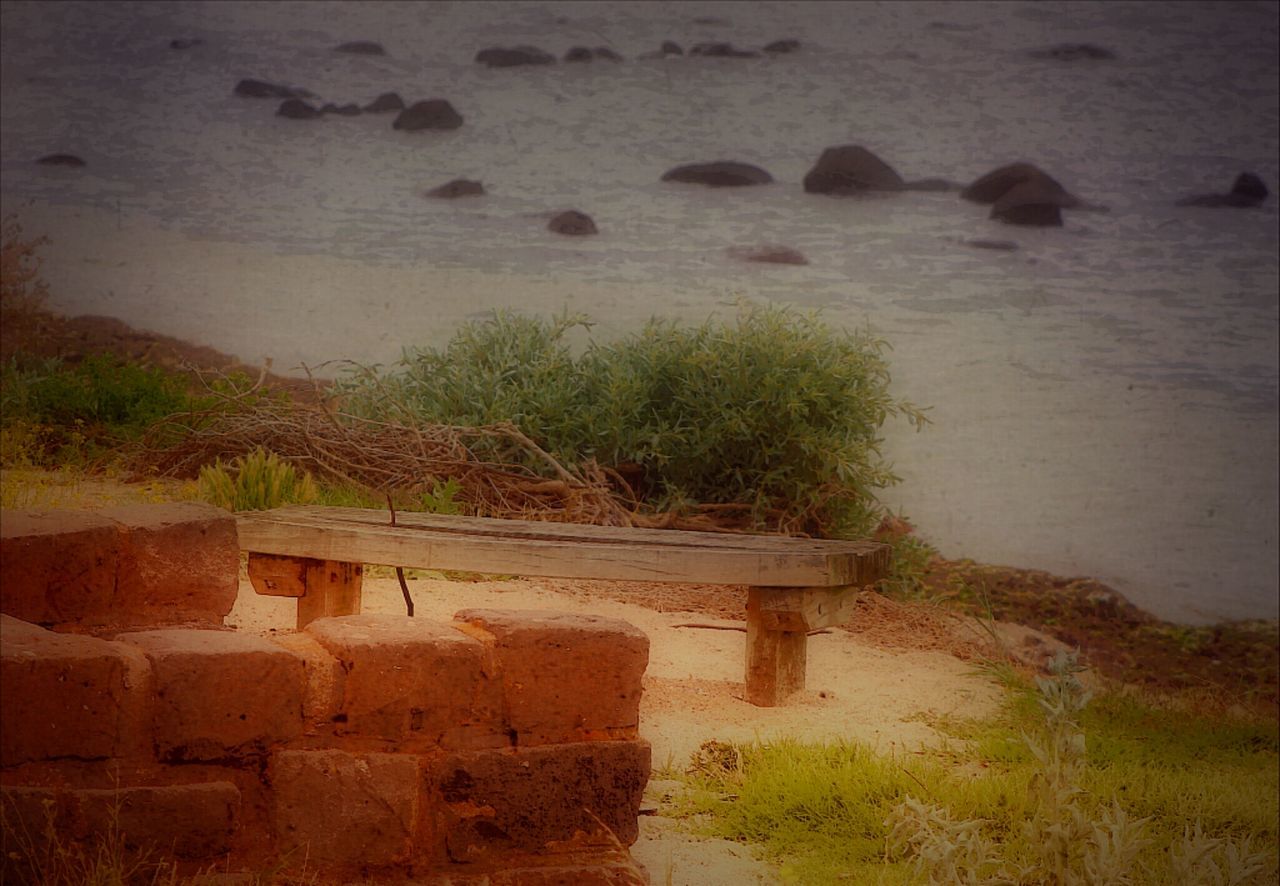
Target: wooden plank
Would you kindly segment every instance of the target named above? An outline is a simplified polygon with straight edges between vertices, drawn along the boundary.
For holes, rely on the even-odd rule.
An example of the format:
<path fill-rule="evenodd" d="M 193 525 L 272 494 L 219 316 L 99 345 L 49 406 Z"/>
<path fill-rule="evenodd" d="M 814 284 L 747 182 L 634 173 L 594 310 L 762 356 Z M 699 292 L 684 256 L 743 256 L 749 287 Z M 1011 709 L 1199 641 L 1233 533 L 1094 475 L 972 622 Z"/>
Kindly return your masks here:
<path fill-rule="evenodd" d="M 793 551 L 689 546 L 648 542 L 620 543 L 486 535 L 480 536 L 382 524 L 353 523 L 282 510 L 238 516 L 238 530 L 242 550 L 342 561 L 497 574 L 552 577 L 796 587 L 800 586 L 865 585 L 879 580 L 887 572 L 889 548 L 884 545 L 862 542 L 860 550 L 829 553 L 807 549 Z"/>
<path fill-rule="evenodd" d="M 306 572 L 308 565 L 316 562 L 306 558 L 249 552 L 247 566 L 249 578 L 254 589 L 258 595 L 291 597 L 300 598 L 306 593 Z"/>
<path fill-rule="evenodd" d="M 543 521 L 469 517 L 397 511 L 397 526 L 461 534 L 471 537 L 493 537 L 539 539 L 550 541 L 570 541 L 583 544 L 644 545 L 765 551 L 776 551 L 788 554 L 800 551 L 861 554 L 880 546 L 876 542 L 798 538 L 769 534 L 726 533 L 617 527 Z M 389 512 L 385 510 L 320 506 L 290 506 L 256 514 L 265 517 L 312 518 L 319 521 L 373 525 L 389 525 Z"/>
<path fill-rule="evenodd" d="M 308 563 L 306 571 L 306 594 L 298 599 L 297 629 L 301 630 L 309 623 L 319 618 L 334 616 L 357 614 L 361 611 L 363 566 L 357 563 L 330 561 Z"/>
<path fill-rule="evenodd" d="M 769 589 L 762 597 L 762 621 L 769 629 L 795 631 L 809 631 L 842 624 L 850 620 L 853 616 L 860 590 L 855 587 L 820 587 L 812 588 Z"/>
<path fill-rule="evenodd" d="M 747 615 L 747 642 L 745 688 L 746 700 L 755 705 L 765 707 L 777 706 L 784 703 L 788 697 L 804 689 L 807 663 L 807 633 L 803 630 L 794 631 L 770 629 L 762 617 L 770 595 L 768 589 L 748 588 Z"/>

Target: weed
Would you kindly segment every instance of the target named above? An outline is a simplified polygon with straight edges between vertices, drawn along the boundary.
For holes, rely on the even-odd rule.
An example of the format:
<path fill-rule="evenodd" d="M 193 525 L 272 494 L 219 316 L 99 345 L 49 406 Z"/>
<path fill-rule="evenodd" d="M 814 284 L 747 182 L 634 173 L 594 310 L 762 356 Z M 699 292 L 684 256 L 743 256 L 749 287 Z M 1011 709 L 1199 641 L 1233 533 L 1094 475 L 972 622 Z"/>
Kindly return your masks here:
<path fill-rule="evenodd" d="M 238 457 L 226 466 L 219 459 L 214 465 L 201 468 L 199 482 L 202 497 L 208 502 L 233 511 L 267 510 L 287 504 L 309 503 L 317 498 L 316 484 L 309 473 L 297 470 L 274 454 L 259 448 L 245 456 Z"/>

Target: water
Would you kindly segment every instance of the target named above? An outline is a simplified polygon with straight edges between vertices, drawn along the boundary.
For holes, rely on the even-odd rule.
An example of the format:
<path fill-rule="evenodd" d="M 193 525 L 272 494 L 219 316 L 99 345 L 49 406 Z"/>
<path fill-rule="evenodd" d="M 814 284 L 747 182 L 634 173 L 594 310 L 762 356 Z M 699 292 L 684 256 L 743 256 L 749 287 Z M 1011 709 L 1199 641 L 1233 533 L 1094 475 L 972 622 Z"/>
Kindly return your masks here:
<path fill-rule="evenodd" d="M 4 3 L 0 131 L 3 213 L 19 212 L 28 232 L 51 235 L 46 272 L 62 310 L 112 315 L 284 368 L 336 358 L 390 363 L 405 345 L 442 343 L 459 323 L 497 307 L 590 312 L 602 338 L 632 330 L 654 313 L 698 322 L 746 297 L 820 309 L 833 325 L 870 325 L 891 343 L 895 392 L 931 409 L 931 428 L 887 427 L 886 448 L 904 482 L 884 495 L 947 554 L 1101 578 L 1155 614 L 1188 622 L 1277 615 L 1277 322 L 1277 199 L 1255 210 L 1180 210 L 1172 202 L 1185 194 L 1224 191 L 1243 169 L 1278 187 L 1277 3 L 212 3 Z M 915 193 L 846 200 L 805 195 L 798 183 L 824 147 L 851 142 L 871 148 L 908 179 L 937 176 L 965 182 L 1014 159 L 1032 160 L 1107 213 L 1070 213 L 1061 230 L 1004 227 L 953 194 Z M 273 117 L 275 102 L 231 95 L 243 76 L 302 86 L 339 105 L 395 90 L 409 100 L 448 97 L 467 122 L 451 133 L 395 133 L 387 115 L 295 121 Z M 522 42 L 562 55 L 571 45 L 612 46 L 627 62 L 492 70 L 471 62 L 477 49 Z M 670 166 L 719 158 L 759 163 L 778 180 L 771 186 L 716 191 L 658 181 Z M 799 53 L 771 58 L 637 60 L 664 41 L 728 40 L 747 48 L 788 36 L 803 42 Z M 727 257 L 727 246 L 785 243 L 809 257 L 807 267 L 748 265 Z M 1062 42 L 1090 42 L 1115 50 L 1118 60 L 1064 64 L 1027 58 L 1027 50 Z M 545 232 L 545 214 L 569 207 L 591 213 L 602 233 L 584 241 Z M 457 176 L 482 179 L 490 195 L 475 201 L 427 201 L 421 192 Z M 75 152 L 89 161 L 83 171 L 37 167 L 32 160 L 51 152 Z M 352 39 L 381 41 L 387 57 L 337 55 L 330 47 Z M 970 238 L 1014 240 L 1019 250 L 999 253 L 963 244 Z M 205 41 L 186 52 L 168 48 L 179 37 Z"/>

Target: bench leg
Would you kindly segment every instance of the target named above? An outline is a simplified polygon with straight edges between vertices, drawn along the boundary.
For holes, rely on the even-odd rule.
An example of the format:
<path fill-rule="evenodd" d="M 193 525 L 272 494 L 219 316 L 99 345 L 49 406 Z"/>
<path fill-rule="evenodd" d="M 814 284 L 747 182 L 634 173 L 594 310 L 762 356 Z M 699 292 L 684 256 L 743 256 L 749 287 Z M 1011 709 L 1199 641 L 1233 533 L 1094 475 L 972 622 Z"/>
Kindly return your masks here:
<path fill-rule="evenodd" d="M 263 595 L 295 597 L 298 601 L 297 629 L 301 630 L 312 621 L 322 617 L 357 614 L 361 611 L 363 564 L 263 554 L 250 552 L 248 559 L 249 576 L 256 592 Z"/>
<path fill-rule="evenodd" d="M 789 625 L 800 630 L 783 630 L 778 628 L 779 620 L 774 614 L 766 615 L 766 607 L 771 597 L 770 589 L 750 587 L 748 591 L 747 614 L 746 700 L 757 706 L 768 707 L 780 705 L 791 695 L 805 687 L 807 655 L 807 629 L 801 624 Z"/>

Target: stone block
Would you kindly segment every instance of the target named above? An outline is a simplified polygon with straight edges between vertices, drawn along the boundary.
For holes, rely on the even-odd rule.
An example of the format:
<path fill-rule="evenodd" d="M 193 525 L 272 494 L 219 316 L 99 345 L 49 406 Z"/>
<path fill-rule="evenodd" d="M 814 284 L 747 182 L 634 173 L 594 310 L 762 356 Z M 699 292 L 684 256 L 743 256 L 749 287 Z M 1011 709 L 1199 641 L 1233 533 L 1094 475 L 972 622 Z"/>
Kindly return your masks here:
<path fill-rule="evenodd" d="M 502 728 L 501 687 L 491 676 L 484 644 L 450 624 L 419 618 L 389 615 L 355 615 L 318 619 L 305 629 L 341 661 L 345 674 L 342 709 L 337 717 L 337 733 L 394 741 L 415 740 L 425 744 L 457 748 L 496 747 L 511 743 Z"/>
<path fill-rule="evenodd" d="M 450 862 L 480 861 L 498 854 L 545 851 L 551 843 L 573 839 L 578 830 L 590 835 L 606 828 L 624 845 L 630 845 L 638 836 L 637 817 L 642 795 L 650 773 L 650 746 L 643 740 L 596 742 L 456 753 L 428 766 L 424 779 L 424 802 L 429 803 L 435 818 L 432 832 L 443 836 L 443 851 Z"/>
<path fill-rule="evenodd" d="M 128 616 L 130 625 L 192 624 L 220 627 L 233 606 L 238 592 L 239 547 L 234 517 L 225 510 L 207 504 L 189 502 L 158 505 L 129 505 L 103 509 L 100 515 L 117 522 L 123 539 L 117 587 L 117 604 Z"/>
<path fill-rule="evenodd" d="M 334 750 L 279 751 L 272 757 L 271 776 L 275 799 L 274 824 L 278 851 L 322 865 L 355 866 L 380 866 L 406 862 L 410 857 L 418 812 L 420 778 L 418 757 L 412 755 L 380 753 L 352 754 Z"/>
<path fill-rule="evenodd" d="M 0 520 L 0 611 L 24 621 L 47 626 L 80 620 L 88 614 L 98 615 L 110 612 L 115 603 L 116 579 L 121 543 L 118 526 L 110 519 L 88 511 L 40 511 L 6 510 Z"/>
<path fill-rule="evenodd" d="M 312 726 L 330 726 L 341 710 L 346 674 L 341 662 L 327 651 L 313 636 L 307 633 L 286 633 L 270 637 L 271 642 L 300 657 L 304 663 L 305 679 L 303 705 L 303 717 Z"/>
<path fill-rule="evenodd" d="M 232 835 L 236 827 L 241 800 L 240 790 L 231 782 L 219 781 L 206 783 L 122 788 L 117 790 L 79 790 L 74 792 L 86 835 L 105 834 L 111 826 L 118 829 L 126 848 L 135 851 L 149 851 L 191 859 L 207 859 L 223 855 L 230 849 Z"/>
<path fill-rule="evenodd" d="M 494 650 L 504 692 L 505 716 L 519 746 L 637 737 L 642 678 L 648 662 L 649 646 L 648 635 L 626 622 L 614 618 L 543 611 L 488 610 L 475 609 L 459 611 L 454 617 Z"/>
<path fill-rule="evenodd" d="M 27 762 L 65 758 L 88 760 L 116 757 L 126 753 L 144 726 L 139 715 L 144 703 L 136 698 L 147 686 L 137 686 L 146 665 L 130 647 L 91 637 L 55 633 L 3 614 L 0 623 L 0 766 L 8 767 Z"/>
<path fill-rule="evenodd" d="M 264 753 L 273 744 L 291 739 L 301 734 L 305 678 L 303 658 L 263 638 L 226 631 L 171 629 L 120 634 L 118 640 L 138 647 L 151 662 L 155 695 L 152 705 L 152 732 L 158 757 L 165 762 L 204 761 Z"/>

